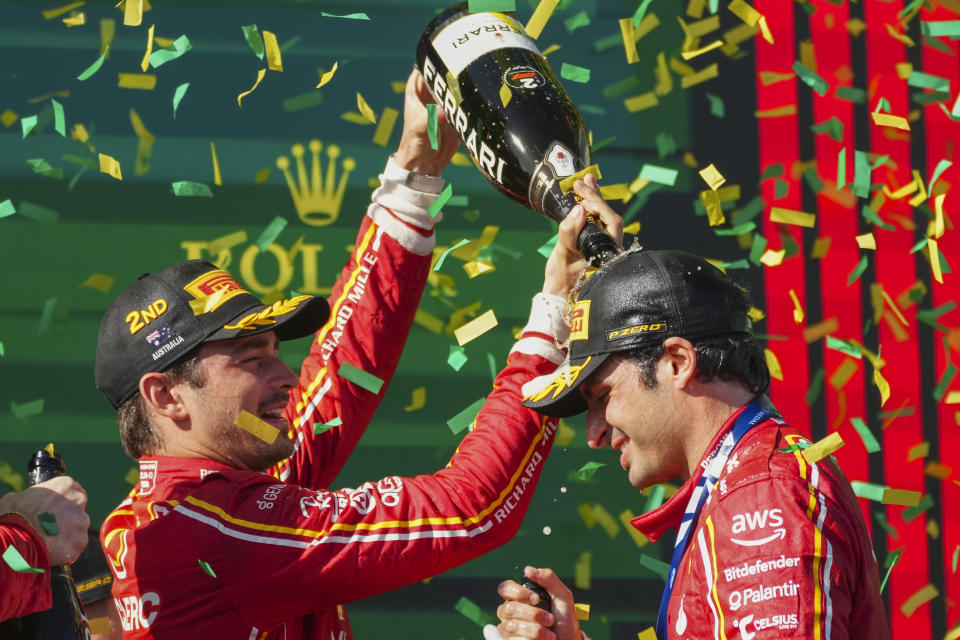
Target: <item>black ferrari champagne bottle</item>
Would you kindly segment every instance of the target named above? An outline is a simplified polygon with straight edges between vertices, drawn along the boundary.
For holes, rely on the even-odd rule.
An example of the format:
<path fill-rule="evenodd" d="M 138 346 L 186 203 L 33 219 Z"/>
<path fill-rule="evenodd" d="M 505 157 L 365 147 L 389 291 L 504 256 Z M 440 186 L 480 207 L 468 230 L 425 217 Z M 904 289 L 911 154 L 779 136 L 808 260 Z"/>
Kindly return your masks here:
<path fill-rule="evenodd" d="M 52 608 L 11 620 L 0 625 L 0 637 L 21 640 L 87 640 L 91 637 L 86 617 L 75 586 L 69 566 L 50 567 L 50 576 L 52 592 Z M 64 474 L 65 464 L 61 456 L 54 452 L 52 443 L 45 448 L 34 453 L 28 463 L 28 485 L 32 486 Z"/>
<path fill-rule="evenodd" d="M 561 190 L 561 180 L 591 165 L 591 154 L 586 127 L 579 112 L 537 46 L 512 14 L 497 12 L 470 13 L 465 2 L 441 12 L 428 26 L 417 45 L 417 64 L 429 87 L 433 97 L 457 132 L 476 166 L 499 191 L 560 223 L 577 202 L 575 193 Z M 596 264 L 601 263 L 617 252 L 616 243 L 593 222 L 589 222 L 577 240 L 582 254 Z"/>

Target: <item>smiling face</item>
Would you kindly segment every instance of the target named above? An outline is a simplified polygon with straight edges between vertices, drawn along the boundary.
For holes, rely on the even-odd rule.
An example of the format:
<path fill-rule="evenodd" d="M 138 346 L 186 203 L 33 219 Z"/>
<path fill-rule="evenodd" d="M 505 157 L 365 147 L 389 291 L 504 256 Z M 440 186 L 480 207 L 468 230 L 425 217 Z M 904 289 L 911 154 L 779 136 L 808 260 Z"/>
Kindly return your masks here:
<path fill-rule="evenodd" d="M 201 347 L 199 355 L 205 384 L 199 388 L 181 385 L 182 398 L 189 414 L 192 445 L 198 454 L 225 462 L 238 468 L 261 471 L 293 453 L 293 442 L 286 435 L 289 425 L 284 416 L 284 410 L 289 400 L 289 392 L 297 383 L 297 376 L 277 356 L 278 340 L 272 331 L 252 336 L 208 343 Z M 237 426 L 233 423 L 244 409 L 280 431 L 278 437 L 270 444 Z"/>
<path fill-rule="evenodd" d="M 679 429 L 682 421 L 678 398 L 670 384 L 659 384 L 652 389 L 646 387 L 640 377 L 640 369 L 632 360 L 613 354 L 579 388 L 588 405 L 586 434 L 589 447 L 600 449 L 608 445 L 619 452 L 621 465 L 628 474 L 629 482 L 639 489 L 688 475 Z M 665 356 L 657 363 L 657 378 L 662 381 L 668 378 L 669 362 Z"/>

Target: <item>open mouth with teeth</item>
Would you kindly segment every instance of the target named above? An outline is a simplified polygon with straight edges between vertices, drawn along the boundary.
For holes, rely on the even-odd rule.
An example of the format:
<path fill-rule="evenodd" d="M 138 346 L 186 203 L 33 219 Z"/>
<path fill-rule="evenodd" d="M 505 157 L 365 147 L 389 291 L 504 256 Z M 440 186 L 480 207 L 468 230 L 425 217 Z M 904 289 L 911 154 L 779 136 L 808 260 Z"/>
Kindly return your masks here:
<path fill-rule="evenodd" d="M 284 414 L 284 407 L 276 407 L 262 412 L 258 415 L 262 420 L 273 426 L 282 432 L 287 430 L 289 425 L 283 414 Z"/>

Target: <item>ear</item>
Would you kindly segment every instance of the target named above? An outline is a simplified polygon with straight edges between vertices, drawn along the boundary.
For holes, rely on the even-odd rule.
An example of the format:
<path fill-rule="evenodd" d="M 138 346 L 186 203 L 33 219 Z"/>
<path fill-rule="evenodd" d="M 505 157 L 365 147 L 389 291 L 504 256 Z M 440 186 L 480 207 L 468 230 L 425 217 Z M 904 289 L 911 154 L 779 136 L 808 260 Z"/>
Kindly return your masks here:
<path fill-rule="evenodd" d="M 180 383 L 173 383 L 171 379 L 163 373 L 155 372 L 150 372 L 141 377 L 139 385 L 140 392 L 150 412 L 155 413 L 175 421 L 182 421 L 189 417 L 189 412 L 184 402 L 180 388 Z"/>
<path fill-rule="evenodd" d="M 683 389 L 687 387 L 694 378 L 697 365 L 697 355 L 695 349 L 690 341 L 684 338 L 673 336 L 664 341 L 664 354 L 660 361 L 667 370 L 662 372 L 667 375 L 660 377 L 661 382 L 669 380 L 674 388 Z"/>

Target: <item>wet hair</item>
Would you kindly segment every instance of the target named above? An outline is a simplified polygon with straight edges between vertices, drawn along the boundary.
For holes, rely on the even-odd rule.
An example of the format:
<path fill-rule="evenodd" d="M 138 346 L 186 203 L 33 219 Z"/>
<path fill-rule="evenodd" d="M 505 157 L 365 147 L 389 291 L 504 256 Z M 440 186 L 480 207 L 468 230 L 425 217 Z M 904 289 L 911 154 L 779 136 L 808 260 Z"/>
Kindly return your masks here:
<path fill-rule="evenodd" d="M 117 417 L 122 444 L 127 454 L 135 459 L 158 452 L 163 447 L 163 442 L 159 434 L 150 422 L 145 400 L 139 391 L 123 402 L 118 408 Z M 200 364 L 199 349 L 189 353 L 162 372 L 175 384 L 184 382 L 194 388 L 202 388 L 207 382 Z"/>

